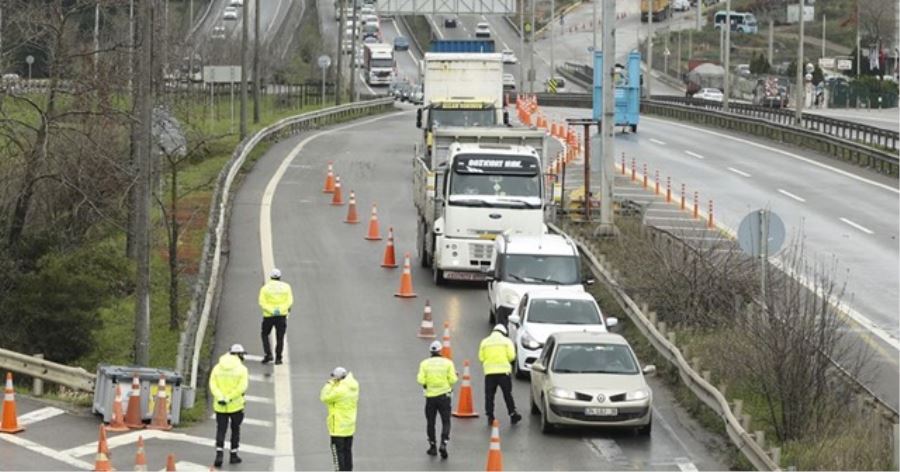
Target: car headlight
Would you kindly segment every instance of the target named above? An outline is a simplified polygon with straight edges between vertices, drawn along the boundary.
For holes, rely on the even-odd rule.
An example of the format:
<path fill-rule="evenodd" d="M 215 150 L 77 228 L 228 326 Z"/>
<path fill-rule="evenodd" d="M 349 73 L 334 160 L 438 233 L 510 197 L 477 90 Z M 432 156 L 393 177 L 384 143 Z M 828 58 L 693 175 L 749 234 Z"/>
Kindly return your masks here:
<path fill-rule="evenodd" d="M 626 395 L 626 400 L 632 401 L 637 400 L 641 400 L 645 399 L 649 397 L 649 393 L 645 390 L 635 390 L 637 391 L 628 392 Z"/>
<path fill-rule="evenodd" d="M 540 349 L 543 345 L 543 343 L 539 342 L 526 331 L 524 331 L 521 340 L 522 345 L 526 348 L 532 350 Z"/>
<path fill-rule="evenodd" d="M 511 306 L 513 307 L 517 306 L 519 302 L 521 297 L 517 293 L 513 292 L 507 292 L 503 298 L 503 304 L 507 306 Z"/>
<path fill-rule="evenodd" d="M 549 394 L 553 397 L 561 399 L 576 400 L 576 396 L 575 392 L 555 387 L 550 390 Z"/>

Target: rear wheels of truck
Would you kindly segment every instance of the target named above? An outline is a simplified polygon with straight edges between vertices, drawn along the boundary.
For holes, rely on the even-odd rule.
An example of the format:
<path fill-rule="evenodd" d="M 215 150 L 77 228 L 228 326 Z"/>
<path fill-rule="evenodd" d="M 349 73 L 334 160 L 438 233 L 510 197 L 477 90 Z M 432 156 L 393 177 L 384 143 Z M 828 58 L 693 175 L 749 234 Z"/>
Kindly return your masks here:
<path fill-rule="evenodd" d="M 420 221 L 417 227 L 418 254 L 421 266 L 424 268 L 428 268 L 432 266 L 432 255 L 428 253 L 427 242 L 426 243 L 428 236 L 426 223 Z"/>
<path fill-rule="evenodd" d="M 438 286 L 443 285 L 445 284 L 446 280 L 444 276 L 444 271 L 435 267 L 434 269 L 433 267 L 433 279 L 434 283 Z"/>

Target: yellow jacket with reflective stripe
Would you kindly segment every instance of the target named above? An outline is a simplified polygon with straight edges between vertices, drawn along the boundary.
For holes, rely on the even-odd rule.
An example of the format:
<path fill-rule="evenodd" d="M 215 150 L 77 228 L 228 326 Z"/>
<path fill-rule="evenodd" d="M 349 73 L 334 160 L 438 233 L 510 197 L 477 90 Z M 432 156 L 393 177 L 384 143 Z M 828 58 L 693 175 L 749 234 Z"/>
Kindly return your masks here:
<path fill-rule="evenodd" d="M 511 364 L 515 359 L 515 349 L 511 340 L 498 331 L 494 331 L 492 334 L 482 340 L 480 344 L 479 353 L 479 359 L 483 365 L 483 370 L 485 375 L 494 374 L 507 374 L 511 372 Z"/>
<path fill-rule="evenodd" d="M 212 395 L 213 407 L 217 413 L 234 413 L 244 409 L 244 395 L 248 386 L 248 370 L 237 355 L 225 354 L 220 357 L 218 362 L 211 372 L 209 383 L 209 390 Z M 225 401 L 224 405 L 218 402 Z"/>
<path fill-rule="evenodd" d="M 333 379 L 326 382 L 320 393 L 320 400 L 328 407 L 327 425 L 330 436 L 339 437 L 348 437 L 354 435 L 357 415 L 357 408 L 359 396 L 359 384 L 350 372 L 346 377 L 339 381 Z"/>
<path fill-rule="evenodd" d="M 454 364 L 448 359 L 437 355 L 421 361 L 417 377 L 417 382 L 425 388 L 425 396 L 429 398 L 447 394 L 451 392 L 453 386 L 458 380 Z"/>
<path fill-rule="evenodd" d="M 277 280 L 270 280 L 260 289 L 258 302 L 263 312 L 263 317 L 280 316 L 287 316 L 292 306 L 293 302 L 292 290 L 288 283 Z"/>

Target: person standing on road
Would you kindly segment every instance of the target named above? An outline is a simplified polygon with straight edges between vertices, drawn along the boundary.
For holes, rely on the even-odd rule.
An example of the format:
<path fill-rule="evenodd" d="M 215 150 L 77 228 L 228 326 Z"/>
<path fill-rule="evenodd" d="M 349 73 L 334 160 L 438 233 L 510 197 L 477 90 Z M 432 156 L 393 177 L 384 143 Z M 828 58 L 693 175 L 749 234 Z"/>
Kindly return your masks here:
<path fill-rule="evenodd" d="M 494 418 L 494 400 L 497 388 L 501 389 L 512 424 L 518 423 L 522 418 L 516 409 L 514 399 L 512 395 L 511 364 L 516 358 L 514 344 L 507 338 L 508 330 L 503 324 L 497 324 L 490 335 L 481 341 L 479 351 L 479 359 L 482 363 L 485 376 L 485 409 L 487 417 L 488 427 L 492 425 Z"/>
<path fill-rule="evenodd" d="M 421 362 L 417 376 L 417 382 L 423 387 L 426 400 L 425 405 L 426 427 L 429 449 L 425 452 L 431 456 L 437 455 L 435 423 L 436 417 L 439 413 L 442 423 L 441 434 L 440 455 L 445 460 L 448 456 L 447 446 L 449 441 L 451 423 L 451 405 L 452 387 L 458 380 L 454 365 L 450 360 L 441 356 L 442 342 L 435 340 L 429 347 L 430 357 Z"/>
<path fill-rule="evenodd" d="M 261 334 L 264 353 L 263 364 L 267 364 L 273 360 L 270 343 L 270 335 L 273 327 L 276 333 L 275 365 L 283 364 L 282 356 L 284 344 L 284 340 L 287 324 L 287 318 L 293 303 L 293 297 L 291 287 L 288 283 L 281 281 L 281 271 L 275 267 L 270 274 L 270 280 L 264 284 L 259 293 L 258 302 L 263 314 Z"/>
<path fill-rule="evenodd" d="M 336 367 L 332 372 L 330 378 L 323 387 L 320 393 L 320 400 L 328 407 L 327 425 L 330 437 L 333 462 L 336 471 L 353 471 L 352 450 L 353 436 L 355 432 L 358 402 L 359 398 L 359 386 L 352 374 L 342 367 Z"/>
<path fill-rule="evenodd" d="M 233 344 L 228 353 L 221 356 L 211 372 L 209 383 L 209 391 L 214 402 L 213 406 L 216 418 L 216 453 L 214 467 L 220 467 L 223 461 L 225 436 L 229 423 L 231 424 L 231 446 L 229 463 L 238 464 L 242 462 L 238 454 L 240 435 L 240 427 L 244 417 L 245 394 L 248 387 L 248 369 L 243 363 L 245 351 L 241 344 Z"/>

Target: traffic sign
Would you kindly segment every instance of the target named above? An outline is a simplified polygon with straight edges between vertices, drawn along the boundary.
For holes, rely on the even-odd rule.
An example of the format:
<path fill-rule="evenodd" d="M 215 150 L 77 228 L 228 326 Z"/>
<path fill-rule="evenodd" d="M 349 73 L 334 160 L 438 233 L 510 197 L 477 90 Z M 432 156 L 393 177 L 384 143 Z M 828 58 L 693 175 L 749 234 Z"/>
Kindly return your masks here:
<path fill-rule="evenodd" d="M 550 78 L 547 82 L 548 90 L 551 93 L 557 93 L 557 82 L 554 78 Z"/>
<path fill-rule="evenodd" d="M 331 60 L 329 56 L 327 55 L 321 55 L 318 59 L 318 64 L 319 68 L 323 69 L 327 69 L 331 64 Z"/>
<path fill-rule="evenodd" d="M 25 59 L 25 61 L 28 65 L 32 65 L 33 64 L 35 60 L 33 56 L 31 55 L 27 55 Z"/>
<path fill-rule="evenodd" d="M 750 213 L 744 217 L 739 226 L 738 233 L 738 241 L 741 248 L 745 253 L 753 257 L 757 257 L 764 253 L 767 255 L 779 252 L 785 240 L 785 227 L 783 221 L 773 212 L 761 209 Z"/>
<path fill-rule="evenodd" d="M 671 53 L 669 49 L 667 48 L 665 48 L 663 52 L 663 55 L 667 57 L 671 55 Z"/>

